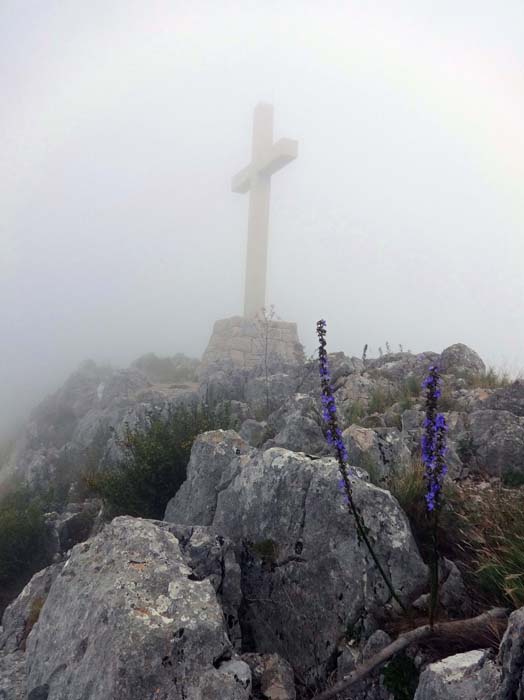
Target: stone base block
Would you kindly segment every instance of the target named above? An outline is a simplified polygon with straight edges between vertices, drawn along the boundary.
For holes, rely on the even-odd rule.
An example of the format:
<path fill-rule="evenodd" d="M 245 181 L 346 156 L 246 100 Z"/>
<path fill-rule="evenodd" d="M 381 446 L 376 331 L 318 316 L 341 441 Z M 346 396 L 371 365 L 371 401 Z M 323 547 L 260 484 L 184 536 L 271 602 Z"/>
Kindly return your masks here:
<path fill-rule="evenodd" d="M 238 316 L 226 319 L 222 319 L 215 322 L 211 338 L 203 356 L 201 370 L 205 371 L 213 366 L 230 365 L 243 369 L 252 369 L 265 366 L 266 362 L 270 367 L 279 364 L 301 364 L 304 360 L 303 348 L 299 341 L 296 323 L 275 320 L 257 319 L 250 319 Z"/>

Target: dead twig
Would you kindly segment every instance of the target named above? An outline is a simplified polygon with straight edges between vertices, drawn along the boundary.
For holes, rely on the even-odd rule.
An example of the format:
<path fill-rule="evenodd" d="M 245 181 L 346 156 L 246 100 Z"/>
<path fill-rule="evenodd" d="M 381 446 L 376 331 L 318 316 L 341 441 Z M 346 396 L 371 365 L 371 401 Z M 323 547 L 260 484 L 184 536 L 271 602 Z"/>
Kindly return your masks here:
<path fill-rule="evenodd" d="M 329 700 L 362 680 L 412 643 L 434 638 L 456 637 L 458 634 L 475 636 L 484 631 L 489 632 L 494 622 L 507 619 L 509 614 L 508 610 L 501 608 L 494 608 L 474 618 L 448 622 L 437 623 L 432 628 L 428 625 L 421 626 L 402 634 L 394 641 L 353 671 L 347 676 L 330 688 L 314 696 L 311 700 Z"/>

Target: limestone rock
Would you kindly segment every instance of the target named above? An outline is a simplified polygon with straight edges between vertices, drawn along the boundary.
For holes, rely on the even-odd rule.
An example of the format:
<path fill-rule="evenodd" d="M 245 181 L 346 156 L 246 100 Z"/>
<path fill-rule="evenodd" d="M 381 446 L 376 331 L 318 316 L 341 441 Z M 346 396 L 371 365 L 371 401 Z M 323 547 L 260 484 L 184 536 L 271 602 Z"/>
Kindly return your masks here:
<path fill-rule="evenodd" d="M 366 362 L 366 370 L 376 371 L 381 376 L 398 384 L 413 376 L 421 380 L 431 365 L 436 363 L 439 357 L 438 353 L 430 352 L 424 352 L 416 355 L 406 352 L 399 353 L 389 353 L 380 358 L 373 359 Z"/>
<path fill-rule="evenodd" d="M 282 429 L 275 437 L 273 441 L 274 445 L 298 452 L 304 452 L 310 454 L 319 455 L 326 454 L 329 449 L 322 431 L 317 421 L 297 411 L 288 416 L 285 425 Z"/>
<path fill-rule="evenodd" d="M 366 642 L 362 651 L 363 660 L 369 659 L 390 644 L 392 640 L 390 636 L 383 630 L 376 630 L 369 638 Z"/>
<path fill-rule="evenodd" d="M 250 373 L 246 370 L 240 370 L 232 365 L 225 364 L 211 368 L 204 374 L 200 377 L 199 395 L 200 399 L 205 403 L 209 405 L 216 405 L 222 402 L 228 402 L 245 403 L 245 398 L 246 384 Z"/>
<path fill-rule="evenodd" d="M 521 379 L 514 382 L 507 387 L 496 389 L 487 396 L 482 402 L 481 408 L 508 411 L 517 416 L 524 417 L 524 380 Z"/>
<path fill-rule="evenodd" d="M 48 700 L 63 700 L 82 697 L 100 700 L 142 700 L 146 697 L 161 700 L 180 700 L 192 697 L 248 699 L 249 691 L 244 679 L 219 669 L 223 662 L 234 658 L 232 647 L 227 635 L 222 613 L 210 580 L 194 577 L 182 554 L 178 540 L 164 523 L 119 516 L 96 537 L 74 548 L 70 558 L 52 585 L 38 621 L 27 640 L 28 689 L 30 698 L 44 697 Z"/>
<path fill-rule="evenodd" d="M 207 433 L 196 441 L 188 472 L 188 480 L 173 500 L 166 518 L 174 522 L 211 524 L 216 532 L 245 547 L 242 565 L 242 589 L 247 603 L 242 624 L 260 653 L 278 653 L 302 673 L 322 673 L 335 651 L 338 638 L 366 611 L 382 607 L 389 601 L 388 592 L 363 547 L 358 544 L 355 529 L 337 488 L 338 468 L 334 458 L 309 459 L 306 455 L 278 448 L 263 451 L 245 450 L 239 455 L 232 454 L 239 439 L 228 433 L 226 440 L 223 434 Z M 356 478 L 354 483 L 355 499 L 363 514 L 373 542 L 396 588 L 405 600 L 415 598 L 426 583 L 427 570 L 420 558 L 404 514 L 390 494 Z M 211 455 L 215 444 L 227 441 L 221 452 L 230 456 L 229 466 L 222 468 L 219 480 L 214 459 L 198 460 L 197 455 L 209 454 L 197 441 L 208 443 Z"/>
<path fill-rule="evenodd" d="M 7 654 L 0 654 L 0 696 L 1 700 L 26 700 L 27 696 L 26 691 L 25 653 L 18 651 Z"/>
<path fill-rule="evenodd" d="M 12 653 L 19 650 L 25 650 L 27 637 L 38 620 L 39 616 L 52 584 L 59 574 L 63 567 L 63 563 L 58 563 L 50 566 L 36 573 L 26 585 L 20 594 L 5 610 L 2 619 L 2 626 L 0 636 L 0 649 L 5 653 Z"/>
<path fill-rule="evenodd" d="M 336 386 L 339 380 L 352 374 L 363 372 L 365 367 L 364 362 L 359 358 L 346 356 L 343 352 L 328 353 L 328 359 L 332 384 Z"/>
<path fill-rule="evenodd" d="M 524 608 L 520 608 L 510 615 L 508 626 L 502 640 L 499 651 L 498 661 L 502 669 L 502 681 L 500 689 L 495 700 L 521 700 L 524 696 Z"/>
<path fill-rule="evenodd" d="M 490 659 L 487 650 L 475 650 L 448 657 L 436 663 L 430 664 L 421 674 L 419 683 L 414 700 L 492 700 L 499 687 L 500 681 L 500 671 Z"/>
<path fill-rule="evenodd" d="M 168 528 L 178 539 L 183 554 L 192 571 L 192 577 L 196 580 L 209 579 L 215 591 L 226 621 L 228 636 L 235 649 L 240 650 L 242 641 L 239 617 L 239 611 L 242 601 L 240 566 L 237 562 L 233 546 L 230 540 L 218 535 L 210 527 L 198 526 L 172 525 Z"/>
<path fill-rule="evenodd" d="M 401 433 L 395 428 L 383 428 L 371 429 L 352 425 L 343 432 L 343 438 L 347 448 L 350 463 L 367 471 L 374 481 L 382 482 L 393 470 L 409 466 L 411 454 L 403 441 Z"/>
<path fill-rule="evenodd" d="M 290 396 L 294 394 L 295 384 L 295 378 L 293 374 L 286 372 L 278 372 L 267 376 L 254 376 L 249 378 L 246 384 L 245 396 L 247 402 L 255 413 L 255 415 L 262 414 L 266 417 L 284 403 Z"/>
<path fill-rule="evenodd" d="M 268 425 L 272 431 L 276 434 L 282 431 L 286 425 L 290 416 L 298 414 L 309 418 L 318 423 L 321 419 L 320 400 L 304 393 L 293 393 L 273 412 L 270 415 L 267 420 Z"/>
<path fill-rule="evenodd" d="M 442 372 L 453 374 L 477 374 L 486 371 L 485 364 L 476 352 L 464 344 L 460 343 L 456 343 L 446 348 L 441 354 L 438 364 Z"/>
<path fill-rule="evenodd" d="M 153 386 L 143 373 L 136 369 L 114 370 L 87 361 L 71 376 L 60 389 L 41 403 L 33 412 L 24 433 L 17 442 L 7 469 L 19 478 L 44 488 L 76 479 L 89 461 L 93 468 L 118 457 L 114 431 L 122 430 L 125 421 L 132 427 L 143 424 L 148 411 L 154 408 L 166 411 L 181 403 L 195 402 L 197 395 L 195 388 L 185 389 Z"/>
<path fill-rule="evenodd" d="M 198 436 L 193 445 L 190 459 L 187 469 L 187 478 L 173 498 L 168 503 L 165 514 L 165 521 L 190 525 L 211 525 L 215 514 L 217 498 L 220 486 L 231 462 L 240 459 L 252 450 L 251 446 L 235 432 L 230 430 L 226 431 L 219 430 L 204 433 Z"/>
<path fill-rule="evenodd" d="M 268 432 L 268 427 L 265 421 L 260 422 L 252 419 L 247 419 L 242 424 L 239 433 L 241 437 L 253 447 L 260 447 L 266 439 Z"/>
<path fill-rule="evenodd" d="M 445 558 L 439 563 L 439 602 L 441 606 L 451 617 L 466 618 L 473 613 L 471 600 L 465 586 L 463 578 L 456 564 Z M 430 595 L 427 593 L 421 596 L 413 603 L 413 607 L 420 611 L 428 612 L 429 608 Z"/>
<path fill-rule="evenodd" d="M 96 499 L 92 499 L 78 504 L 70 504 L 67 511 L 59 514 L 55 512 L 47 514 L 46 518 L 47 532 L 48 561 L 52 561 L 62 557 L 65 553 L 75 545 L 88 539 L 93 530 L 98 515 L 102 507 L 102 502 Z"/>
<path fill-rule="evenodd" d="M 423 427 L 425 415 L 424 411 L 413 409 L 409 409 L 402 412 L 402 431 L 408 434 L 412 434 L 415 433 L 418 439 L 419 434 Z"/>
<path fill-rule="evenodd" d="M 492 475 L 499 476 L 512 471 L 524 473 L 524 418 L 515 416 L 507 411 L 483 410 L 474 412 L 469 415 L 469 428 L 476 465 L 480 469 L 488 471 Z"/>
<path fill-rule="evenodd" d="M 336 399 L 342 415 L 351 409 L 356 406 L 360 408 L 364 411 L 368 409 L 372 397 L 374 393 L 381 393 L 386 396 L 393 395 L 396 388 L 394 382 L 382 377 L 373 377 L 367 372 L 363 374 L 354 373 L 345 378 L 344 382 L 336 392 Z"/>
<path fill-rule="evenodd" d="M 283 659 L 276 654 L 260 654 L 248 653 L 242 655 L 242 659 L 248 664 L 251 670 L 253 681 L 253 689 L 255 697 L 270 700 L 296 700 L 296 694 L 293 671 L 290 665 Z"/>
<path fill-rule="evenodd" d="M 252 683 L 251 670 L 248 664 L 244 661 L 240 659 L 235 659 L 233 660 L 228 660 L 221 663 L 218 667 L 219 672 L 233 678 L 237 683 L 249 693 L 249 697 L 251 697 L 250 690 L 251 692 Z M 218 694 L 216 697 L 219 698 Z"/>

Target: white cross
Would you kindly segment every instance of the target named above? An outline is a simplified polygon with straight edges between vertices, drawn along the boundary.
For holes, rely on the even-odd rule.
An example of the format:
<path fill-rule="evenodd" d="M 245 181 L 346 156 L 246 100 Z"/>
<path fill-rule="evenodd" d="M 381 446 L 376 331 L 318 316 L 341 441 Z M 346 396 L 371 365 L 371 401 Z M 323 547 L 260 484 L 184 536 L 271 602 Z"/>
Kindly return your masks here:
<path fill-rule="evenodd" d="M 244 316 L 253 317 L 265 307 L 268 237 L 270 190 L 271 175 L 296 158 L 298 153 L 298 142 L 284 137 L 273 144 L 273 108 L 271 104 L 260 103 L 255 108 L 253 125 L 252 162 L 232 179 L 232 191 L 239 193 L 250 192 L 249 207 L 244 309 Z"/>

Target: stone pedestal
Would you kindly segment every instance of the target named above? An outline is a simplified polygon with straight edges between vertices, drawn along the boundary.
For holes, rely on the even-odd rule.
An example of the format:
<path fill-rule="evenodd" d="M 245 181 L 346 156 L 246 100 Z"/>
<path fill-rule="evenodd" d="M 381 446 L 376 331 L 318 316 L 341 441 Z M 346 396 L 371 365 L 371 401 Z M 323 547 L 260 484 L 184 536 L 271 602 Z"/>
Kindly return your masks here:
<path fill-rule="evenodd" d="M 215 322 L 211 338 L 202 358 L 202 369 L 206 370 L 216 365 L 225 365 L 237 367 L 241 369 L 252 369 L 257 367 L 272 366 L 280 364 L 299 364 L 304 361 L 304 355 L 303 348 L 299 341 L 296 323 L 273 320 L 257 319 L 249 319 L 239 316 L 219 320 Z"/>

